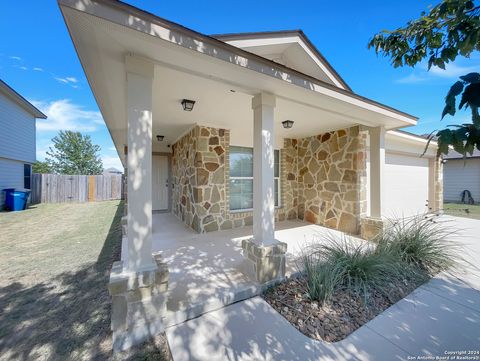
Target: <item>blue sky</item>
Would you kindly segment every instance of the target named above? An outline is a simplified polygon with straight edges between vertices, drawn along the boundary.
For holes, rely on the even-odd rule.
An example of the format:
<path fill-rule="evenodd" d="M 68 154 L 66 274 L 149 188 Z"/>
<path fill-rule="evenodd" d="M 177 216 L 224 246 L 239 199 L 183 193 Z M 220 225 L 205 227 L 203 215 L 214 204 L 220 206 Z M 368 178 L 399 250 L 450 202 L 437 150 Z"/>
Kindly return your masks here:
<path fill-rule="evenodd" d="M 187 1 L 177 2 L 129 0 L 128 3 L 205 34 L 294 29 L 302 29 L 356 93 L 370 98 L 420 117 L 419 125 L 408 130 L 419 134 L 429 132 L 446 124 L 461 123 L 469 118 L 468 113 L 461 111 L 456 117 L 439 121 L 443 105 L 443 99 L 450 86 L 459 76 L 480 68 L 480 57 L 477 53 L 469 59 L 459 58 L 445 70 L 433 69 L 428 72 L 425 65 L 409 68 L 393 69 L 387 59 L 378 56 L 366 46 L 372 35 L 382 29 L 393 29 L 418 15 L 433 2 L 420 0 L 388 1 L 380 0 L 359 2 L 350 0 L 338 1 L 259 1 L 246 0 L 238 3 L 227 1 Z M 37 122 L 37 159 L 43 159 L 54 135 L 61 129 L 78 130 L 91 136 L 102 149 L 101 154 L 105 167 L 121 167 L 116 152 L 83 72 L 57 5 L 54 0 L 31 0 L 27 1 L 7 1 L 2 3 L 2 21 L 0 27 L 2 38 L 0 45 L 0 78 L 35 104 L 49 116 L 49 120 Z M 22 14 L 22 27 L 18 21 L 18 14 Z"/>

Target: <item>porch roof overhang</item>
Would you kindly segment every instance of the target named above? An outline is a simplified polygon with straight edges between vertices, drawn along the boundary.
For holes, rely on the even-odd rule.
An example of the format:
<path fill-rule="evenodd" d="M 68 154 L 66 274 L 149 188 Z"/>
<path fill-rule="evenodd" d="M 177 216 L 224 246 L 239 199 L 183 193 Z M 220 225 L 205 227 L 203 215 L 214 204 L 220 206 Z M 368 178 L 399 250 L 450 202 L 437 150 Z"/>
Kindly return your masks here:
<path fill-rule="evenodd" d="M 153 87 L 153 134 L 165 135 L 168 143 L 172 143 L 195 123 L 231 129 L 236 128 L 236 139 L 232 137 L 231 143 L 239 143 L 252 132 L 253 127 L 247 119 L 252 119 L 251 108 L 251 97 L 260 92 L 273 93 L 277 98 L 275 116 L 278 121 L 276 134 L 279 138 L 284 137 L 298 138 L 347 127 L 358 124 L 370 127 L 383 126 L 388 130 L 416 124 L 417 118 L 410 115 L 296 71 L 208 36 L 196 32 L 121 2 L 109 0 L 58 0 L 64 18 L 87 78 L 122 161 L 126 140 L 126 79 L 125 56 L 129 54 L 151 61 L 155 66 L 155 75 Z M 182 112 L 179 103 L 184 98 L 197 100 L 194 112 Z M 288 131 L 282 128 L 280 122 L 286 119 L 293 119 L 296 125 Z"/>

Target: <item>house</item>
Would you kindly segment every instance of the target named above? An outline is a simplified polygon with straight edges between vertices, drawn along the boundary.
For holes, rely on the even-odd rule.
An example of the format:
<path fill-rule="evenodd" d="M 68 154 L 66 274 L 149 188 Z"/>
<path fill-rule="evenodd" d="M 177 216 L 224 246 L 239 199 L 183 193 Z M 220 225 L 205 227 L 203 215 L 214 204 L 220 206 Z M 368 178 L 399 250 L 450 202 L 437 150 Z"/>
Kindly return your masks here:
<path fill-rule="evenodd" d="M 168 289 L 168 264 L 152 254 L 152 232 L 155 212 L 171 212 L 188 227 L 200 233 L 231 229 L 253 225 L 253 237 L 242 241 L 246 273 L 260 285 L 284 277 L 287 245 L 275 239 L 275 223 L 295 219 L 370 238 L 382 230 L 386 217 L 407 216 L 442 209 L 442 164 L 436 157 L 436 144 L 432 143 L 424 156 L 420 157 L 427 144 L 427 139 L 397 130 L 417 123 L 416 117 L 355 93 L 300 30 L 207 36 L 119 1 L 103 0 L 59 0 L 60 8 L 80 60 L 125 169 L 128 181 L 128 203 L 121 259 L 112 270 L 109 287 L 113 298 L 112 321 L 114 348 L 122 349 L 161 329 Z M 139 303 L 145 307 L 148 321 L 135 319 L 140 312 Z"/>
<path fill-rule="evenodd" d="M 103 170 L 103 175 L 119 175 L 123 174 L 123 172 L 113 167 L 108 168 Z"/>
<path fill-rule="evenodd" d="M 444 182 L 444 201 L 447 202 L 458 203 L 462 202 L 463 194 L 465 190 L 469 192 L 474 203 L 480 203 L 480 151 L 475 149 L 472 155 L 468 155 L 465 157 L 461 154 L 452 150 L 448 154 L 444 156 L 443 174 Z M 469 199 L 465 197 L 465 201 L 468 203 Z"/>
<path fill-rule="evenodd" d="M 26 189 L 30 189 L 31 185 L 31 167 L 36 159 L 36 118 L 44 119 L 48 118 L 44 114 L 4 82 L 0 79 L 0 186 L 0 209 L 3 208 L 4 200 L 4 194 L 1 190 L 8 188 Z"/>

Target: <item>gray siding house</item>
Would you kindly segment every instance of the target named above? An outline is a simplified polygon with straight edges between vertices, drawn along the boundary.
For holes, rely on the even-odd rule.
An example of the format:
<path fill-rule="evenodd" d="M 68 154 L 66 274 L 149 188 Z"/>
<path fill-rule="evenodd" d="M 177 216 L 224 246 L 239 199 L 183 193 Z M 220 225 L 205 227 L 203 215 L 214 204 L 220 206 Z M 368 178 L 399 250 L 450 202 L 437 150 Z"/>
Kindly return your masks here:
<path fill-rule="evenodd" d="M 468 156 L 464 159 L 463 155 L 453 151 L 450 151 L 448 155 L 444 157 L 445 163 L 443 168 L 444 174 L 444 198 L 445 202 L 461 202 L 462 198 L 462 194 L 464 190 L 468 190 L 470 193 L 475 203 L 480 203 L 480 151 L 475 150 L 473 154 Z"/>
<path fill-rule="evenodd" d="M 30 188 L 31 166 L 36 161 L 36 118 L 46 119 L 46 116 L 19 94 L 4 82 L 0 80 L 0 208 L 3 208 L 4 198 L 4 193 L 2 190 L 6 188 Z"/>

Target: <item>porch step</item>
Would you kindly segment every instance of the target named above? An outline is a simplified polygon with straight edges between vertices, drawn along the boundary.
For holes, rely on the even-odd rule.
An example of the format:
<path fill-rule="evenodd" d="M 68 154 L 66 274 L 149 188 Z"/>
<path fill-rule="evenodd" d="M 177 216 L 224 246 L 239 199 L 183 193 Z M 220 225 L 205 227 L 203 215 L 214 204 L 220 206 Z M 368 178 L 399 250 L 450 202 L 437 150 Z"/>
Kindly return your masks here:
<path fill-rule="evenodd" d="M 263 292 L 269 285 L 262 285 L 256 284 L 233 291 L 231 288 L 219 290 L 216 294 L 208 298 L 206 301 L 197 303 L 190 304 L 188 307 L 182 308 L 176 311 L 167 310 L 166 316 L 164 322 L 166 328 L 177 325 L 198 317 L 206 313 L 218 310 L 231 304 L 257 296 Z"/>

